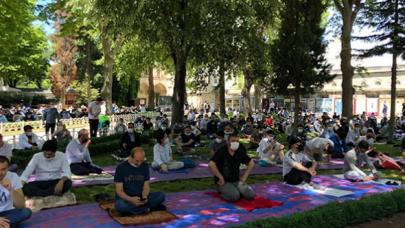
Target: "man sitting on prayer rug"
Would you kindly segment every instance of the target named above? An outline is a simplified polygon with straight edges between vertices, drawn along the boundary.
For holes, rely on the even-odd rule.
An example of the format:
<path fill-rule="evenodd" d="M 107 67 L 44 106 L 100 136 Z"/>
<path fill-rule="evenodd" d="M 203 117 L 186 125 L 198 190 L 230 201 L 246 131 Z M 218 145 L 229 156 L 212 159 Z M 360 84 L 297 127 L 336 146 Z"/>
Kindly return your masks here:
<path fill-rule="evenodd" d="M 145 160 L 145 152 L 141 147 L 137 147 L 132 150 L 128 160 L 117 166 L 114 178 L 116 195 L 115 200 L 115 209 L 123 216 L 144 214 L 151 211 L 166 210 L 166 208 L 163 204 L 165 200 L 165 195 L 160 192 L 150 192 L 150 178 L 149 167 Z"/>
<path fill-rule="evenodd" d="M 24 195 L 22 191 L 22 186 L 21 181 L 17 174 L 8 171 L 9 167 L 9 158 L 0 155 L 0 227 L 16 227 L 22 222 L 28 219 L 31 215 L 31 210 L 26 208 L 25 207 L 25 202 Z"/>
<path fill-rule="evenodd" d="M 245 147 L 239 143 L 239 135 L 235 132 L 229 135 L 227 145 L 226 145 L 218 150 L 211 159 L 208 165 L 210 170 L 214 176 L 215 182 L 217 185 L 217 189 L 223 198 L 230 201 L 238 201 L 242 197 L 248 200 L 253 200 L 255 196 L 255 192 L 250 186 L 245 183 L 254 166 L 254 161 L 247 155 Z M 241 164 L 247 165 L 247 168 L 245 172 L 241 177 L 239 173 Z"/>
<path fill-rule="evenodd" d="M 61 152 L 56 152 L 57 148 L 57 144 L 56 140 L 49 140 L 44 143 L 41 152 L 35 154 L 22 174 L 21 179 L 23 183 L 23 191 L 26 196 L 30 197 L 39 196 L 44 197 L 52 195 L 61 195 L 69 190 L 72 186 L 71 173 L 66 156 Z M 28 182 L 29 177 L 33 174 L 36 176 L 35 181 L 31 182 Z"/>
<path fill-rule="evenodd" d="M 285 156 L 283 162 L 283 178 L 286 183 L 292 185 L 308 184 L 313 187 L 317 187 L 311 181 L 312 176 L 316 176 L 316 167 L 317 163 L 308 156 L 304 151 L 305 142 L 296 136 L 292 136 L 289 143 L 289 147 L 290 149 Z"/>
<path fill-rule="evenodd" d="M 78 138 L 73 140 L 67 145 L 66 150 L 66 154 L 70 167 L 72 173 L 79 176 L 83 176 L 88 175 L 92 173 L 101 174 L 103 170 L 95 165 L 93 163 L 91 159 L 88 147 L 91 143 L 88 130 L 83 129 L 78 132 Z"/>
<path fill-rule="evenodd" d="M 358 143 L 356 147 L 346 153 L 345 152 L 344 165 L 344 177 L 349 180 L 354 181 L 370 181 L 378 179 L 377 171 L 369 157 L 368 158 L 367 153 L 370 149 L 370 146 L 368 142 L 363 140 Z M 372 175 L 367 175 L 364 171 L 360 170 L 362 165 L 366 165 L 370 168 Z"/>

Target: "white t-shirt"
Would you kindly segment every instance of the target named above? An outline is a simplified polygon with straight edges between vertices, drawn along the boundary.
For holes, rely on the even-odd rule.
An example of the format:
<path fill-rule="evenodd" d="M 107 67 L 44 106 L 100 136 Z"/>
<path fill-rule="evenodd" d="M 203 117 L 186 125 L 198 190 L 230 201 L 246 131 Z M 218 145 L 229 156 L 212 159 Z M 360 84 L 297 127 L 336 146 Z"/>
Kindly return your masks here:
<path fill-rule="evenodd" d="M 92 102 L 91 101 L 88 107 L 89 111 L 88 109 L 88 118 L 91 119 L 98 119 L 99 114 L 100 116 L 101 110 L 101 105 L 97 104 L 97 102 L 95 101 Z"/>
<path fill-rule="evenodd" d="M 5 142 L 4 143 L 2 147 L 0 147 L 0 155 L 5 156 L 10 159 L 12 155 L 12 146 L 9 144 Z"/>
<path fill-rule="evenodd" d="M 12 195 L 11 195 L 10 191 L 1 185 L 0 186 L 0 212 L 2 212 L 10 210 L 14 208 L 13 203 Z M 17 190 L 22 188 L 22 184 L 20 179 L 16 173 L 11 172 L 7 172 L 6 176 L 4 178 L 9 180 L 11 183 L 11 187 L 13 190 Z"/>

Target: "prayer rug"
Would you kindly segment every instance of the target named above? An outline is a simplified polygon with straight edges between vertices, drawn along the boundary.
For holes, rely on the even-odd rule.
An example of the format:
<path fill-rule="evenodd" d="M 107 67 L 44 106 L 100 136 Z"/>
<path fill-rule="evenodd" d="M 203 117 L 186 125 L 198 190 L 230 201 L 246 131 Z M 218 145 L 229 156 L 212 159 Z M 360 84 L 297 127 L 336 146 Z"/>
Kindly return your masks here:
<path fill-rule="evenodd" d="M 76 198 L 74 194 L 70 192 L 67 192 L 61 196 L 56 196 L 38 197 L 26 198 L 25 204 L 27 208 L 29 208 L 34 212 L 40 211 L 40 210 L 44 209 L 60 207 L 77 204 L 76 199 Z"/>

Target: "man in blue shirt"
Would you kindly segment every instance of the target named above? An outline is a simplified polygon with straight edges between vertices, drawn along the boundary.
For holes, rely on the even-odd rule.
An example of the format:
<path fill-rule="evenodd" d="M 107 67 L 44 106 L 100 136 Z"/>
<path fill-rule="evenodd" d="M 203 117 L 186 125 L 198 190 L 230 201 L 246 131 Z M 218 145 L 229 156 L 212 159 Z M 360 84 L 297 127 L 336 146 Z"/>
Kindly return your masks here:
<path fill-rule="evenodd" d="M 147 213 L 150 211 L 164 210 L 167 208 L 162 204 L 165 200 L 165 195 L 160 192 L 150 192 L 150 181 L 149 167 L 145 160 L 145 151 L 140 147 L 136 147 L 131 152 L 128 160 L 120 164 L 116 169 L 114 180 L 116 193 L 115 206 L 116 210 L 123 216 L 131 215 L 135 215 Z"/>

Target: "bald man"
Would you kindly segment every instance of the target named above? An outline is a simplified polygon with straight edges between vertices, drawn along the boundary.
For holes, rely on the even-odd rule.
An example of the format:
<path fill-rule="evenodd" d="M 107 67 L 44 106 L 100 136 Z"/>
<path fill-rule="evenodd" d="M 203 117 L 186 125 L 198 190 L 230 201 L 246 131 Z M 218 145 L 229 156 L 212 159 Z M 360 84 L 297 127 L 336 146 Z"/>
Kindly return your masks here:
<path fill-rule="evenodd" d="M 140 147 L 135 147 L 131 152 L 128 160 L 122 163 L 117 166 L 114 178 L 116 195 L 115 200 L 115 208 L 123 216 L 144 214 L 151 211 L 166 210 L 166 208 L 163 204 L 165 200 L 165 195 L 160 192 L 150 192 L 150 178 L 149 167 L 145 160 L 145 151 Z"/>
<path fill-rule="evenodd" d="M 91 142 L 89 135 L 89 131 L 85 129 L 81 129 L 78 134 L 78 138 L 73 140 L 67 145 L 66 150 L 66 154 L 70 167 L 72 173 L 79 176 L 83 176 L 88 175 L 92 173 L 100 174 L 103 170 L 94 164 L 93 163 L 88 148 Z"/>

